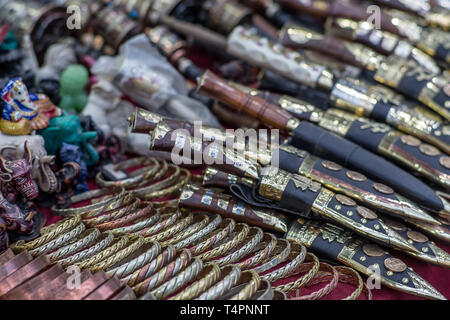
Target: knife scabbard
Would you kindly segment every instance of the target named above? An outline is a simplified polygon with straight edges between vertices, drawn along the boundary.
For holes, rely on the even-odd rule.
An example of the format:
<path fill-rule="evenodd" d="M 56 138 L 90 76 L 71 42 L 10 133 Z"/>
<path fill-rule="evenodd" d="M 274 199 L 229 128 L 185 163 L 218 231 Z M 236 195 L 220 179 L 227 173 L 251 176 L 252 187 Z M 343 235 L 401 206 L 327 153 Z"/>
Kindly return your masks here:
<path fill-rule="evenodd" d="M 366 241 L 355 235 L 351 231 L 345 230 L 332 224 L 306 220 L 299 218 L 291 225 L 285 239 L 304 245 L 313 252 L 353 268 L 369 277 L 380 282 L 390 288 L 429 299 L 437 299 L 441 300 L 446 299 L 438 291 L 416 273 L 401 260 L 393 257 L 390 253 L 377 245 Z"/>
<path fill-rule="evenodd" d="M 199 188 L 190 186 L 187 186 L 180 195 L 179 207 L 186 208 L 218 214 L 224 217 L 232 218 L 240 222 L 244 222 L 254 226 L 260 227 L 266 230 L 285 233 L 287 230 L 288 219 L 285 214 L 268 209 L 253 207 L 229 195 L 218 193 L 210 189 Z"/>

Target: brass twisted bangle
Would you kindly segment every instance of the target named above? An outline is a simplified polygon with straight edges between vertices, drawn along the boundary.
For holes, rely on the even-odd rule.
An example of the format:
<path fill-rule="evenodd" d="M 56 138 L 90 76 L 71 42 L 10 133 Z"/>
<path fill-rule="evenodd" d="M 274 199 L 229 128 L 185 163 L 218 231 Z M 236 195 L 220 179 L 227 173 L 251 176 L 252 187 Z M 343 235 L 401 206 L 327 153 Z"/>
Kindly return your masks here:
<path fill-rule="evenodd" d="M 96 184 L 101 187 L 127 187 L 135 185 L 152 177 L 156 173 L 159 168 L 159 163 L 153 158 L 141 157 L 130 159 L 121 162 L 115 165 L 115 170 L 120 170 L 129 167 L 140 165 L 144 165 L 144 167 L 139 169 L 135 174 L 128 178 L 116 181 L 108 181 L 104 180 L 102 173 L 98 172 L 95 178 Z M 140 172 L 144 171 L 144 173 Z"/>
<path fill-rule="evenodd" d="M 166 240 L 163 242 L 161 242 L 161 245 L 164 246 L 171 244 L 175 244 L 183 240 L 196 233 L 207 225 L 209 221 L 209 216 L 207 215 L 194 215 L 192 224 L 183 230 L 177 233 L 172 237 L 170 239 Z"/>
<path fill-rule="evenodd" d="M 307 295 L 301 296 L 297 296 L 293 298 L 290 298 L 290 300 L 318 300 L 334 291 L 338 283 L 339 279 L 339 274 L 336 269 L 332 266 L 326 263 L 320 262 L 319 272 L 317 273 L 315 277 L 306 284 L 305 287 L 309 287 L 319 283 L 329 281 L 329 283 L 324 287 L 318 290 Z M 306 265 L 305 263 L 301 266 Z"/>
<path fill-rule="evenodd" d="M 192 255 L 189 250 L 183 249 L 177 256 L 174 261 L 171 262 L 156 273 L 152 275 L 148 278 L 134 286 L 133 289 L 136 295 L 140 296 L 150 291 L 156 287 L 167 281 L 171 278 L 177 274 L 192 260 Z"/>
<path fill-rule="evenodd" d="M 273 288 L 286 293 L 287 293 L 302 287 L 303 286 L 314 278 L 317 273 L 319 269 L 320 265 L 319 259 L 313 254 L 311 253 L 307 253 L 307 255 L 306 259 L 308 260 L 312 260 L 313 265 L 312 266 L 306 274 L 300 277 L 294 281 Z M 299 270 L 297 268 L 296 272 Z M 302 270 L 301 267 L 300 270 Z"/>
<path fill-rule="evenodd" d="M 181 172 L 184 176 L 183 178 L 179 178 L 178 182 L 175 184 L 164 189 L 153 192 L 142 196 L 138 196 L 139 198 L 143 200 L 148 201 L 155 199 L 159 199 L 172 194 L 179 192 L 182 188 L 184 186 L 189 182 L 191 175 L 189 171 L 183 168 L 181 168 Z"/>
<path fill-rule="evenodd" d="M 358 299 L 362 292 L 364 291 L 369 301 L 373 298 L 370 290 L 365 284 L 358 272 L 351 268 L 342 266 L 338 266 L 334 268 L 339 272 L 339 282 L 347 283 L 357 286 L 356 290 L 350 295 L 341 300 L 354 300 Z"/>
<path fill-rule="evenodd" d="M 135 187 L 130 190 L 134 193 L 136 197 L 144 197 L 147 195 L 163 189 L 168 187 L 177 181 L 179 177 L 181 172 L 181 168 L 177 166 L 173 165 L 169 165 L 166 174 L 165 178 L 161 181 L 148 185 L 143 185 L 145 186 L 140 185 Z M 153 181 L 145 181 L 147 184 Z"/>
<path fill-rule="evenodd" d="M 60 248 L 72 240 L 77 238 L 81 233 L 85 231 L 85 226 L 82 222 L 74 228 L 62 234 L 50 241 L 37 248 L 27 251 L 34 257 L 41 255 Z"/>
<path fill-rule="evenodd" d="M 161 299 L 165 298 L 183 286 L 199 274 L 203 267 L 203 263 L 201 259 L 195 257 L 193 262 L 185 268 L 175 276 L 155 289 L 151 291 L 157 299 Z"/>
<path fill-rule="evenodd" d="M 133 194 L 125 192 L 123 196 L 121 198 L 120 194 L 115 197 L 113 197 L 111 201 L 109 203 L 102 207 L 98 207 L 91 210 L 82 212 L 81 214 L 83 219 L 86 219 L 100 216 L 101 214 L 106 213 L 113 212 L 113 210 L 117 209 L 125 205 L 129 205 L 131 202 L 135 200 L 135 198 Z"/>
<path fill-rule="evenodd" d="M 141 268 L 135 271 L 131 274 L 127 276 L 121 278 L 121 282 L 130 286 L 133 286 L 143 281 L 165 266 L 168 262 L 172 260 L 176 254 L 176 249 L 172 246 L 168 246 L 154 259 Z"/>
<path fill-rule="evenodd" d="M 61 220 L 53 225 L 45 227 L 41 229 L 41 236 L 34 240 L 27 242 L 21 240 L 16 242 L 10 247 L 17 253 L 26 250 L 31 250 L 39 247 L 47 243 L 55 238 L 61 234 L 70 230 L 81 223 L 81 219 L 80 215 L 75 215 Z"/>
<path fill-rule="evenodd" d="M 144 244 L 141 248 L 139 248 L 138 252 L 134 253 L 129 257 L 108 268 L 106 272 L 108 276 L 112 277 L 115 276 L 119 278 L 122 278 L 133 273 L 133 272 L 142 267 L 148 263 L 155 258 L 161 251 L 161 245 L 157 242 L 149 242 Z"/>
<path fill-rule="evenodd" d="M 83 249 L 92 244 L 100 237 L 101 233 L 98 229 L 88 229 L 80 235 L 79 239 L 53 252 L 47 254 L 47 257 L 53 262 L 57 261 L 57 260 L 65 258 L 78 251 Z"/>
<path fill-rule="evenodd" d="M 139 229 L 139 234 L 143 236 L 144 237 L 148 237 L 158 233 L 163 230 L 168 226 L 172 225 L 181 215 L 181 212 L 177 209 L 174 213 L 164 214 L 160 216 L 159 222 L 143 229 Z M 159 210 L 158 213 L 156 214 L 159 214 Z"/>
<path fill-rule="evenodd" d="M 255 294 L 259 287 L 260 283 L 261 280 L 259 275 L 256 272 L 249 270 L 242 272 L 241 279 L 241 283 L 245 285 L 241 291 L 235 295 L 230 298 L 230 300 L 247 300 L 249 299 Z"/>
<path fill-rule="evenodd" d="M 251 269 L 260 274 L 273 268 L 283 262 L 287 259 L 291 252 L 291 244 L 288 240 L 282 239 L 278 239 L 277 244 L 273 253 L 271 257 L 267 258 L 263 263 L 252 268 Z"/>
<path fill-rule="evenodd" d="M 114 236 L 110 234 L 101 234 L 99 239 L 102 239 L 93 245 L 66 258 L 62 259 L 58 259 L 56 262 L 60 264 L 64 267 L 71 265 L 83 260 L 91 257 L 100 252 L 108 247 L 112 244 L 114 240 Z"/>
<path fill-rule="evenodd" d="M 99 224 L 95 226 L 98 230 L 105 231 L 115 229 L 122 227 L 130 223 L 140 219 L 150 214 L 153 210 L 153 205 L 150 203 L 139 203 L 139 209 L 135 211 L 128 214 L 121 218 Z"/>
<path fill-rule="evenodd" d="M 191 300 L 197 297 L 211 287 L 215 283 L 219 280 L 221 272 L 220 268 L 217 264 L 213 263 L 209 263 L 205 265 L 205 266 L 198 276 L 197 276 L 195 280 L 191 282 L 192 284 L 173 297 L 169 298 L 169 300 Z"/>
<path fill-rule="evenodd" d="M 222 221 L 222 219 L 220 215 L 215 215 L 213 219 L 210 223 L 193 234 L 182 240 L 174 243 L 175 248 L 178 249 L 190 246 L 192 244 L 201 239 L 206 235 L 210 234 L 212 232 L 219 226 Z M 163 244 L 166 245 L 168 244 Z"/>
<path fill-rule="evenodd" d="M 105 259 L 118 251 L 122 249 L 128 244 L 129 240 L 128 236 L 123 236 L 123 237 L 116 239 L 116 241 L 109 247 L 103 250 L 91 257 L 75 264 L 75 266 L 79 267 L 82 270 L 87 269 L 95 265 L 99 262 Z"/>
<path fill-rule="evenodd" d="M 273 290 L 270 283 L 266 280 L 260 280 L 260 284 L 257 291 L 256 292 L 249 300 L 273 300 L 274 291 Z"/>
<path fill-rule="evenodd" d="M 241 274 L 241 270 L 236 266 L 232 265 L 228 265 L 221 269 L 221 275 L 219 281 L 199 296 L 196 300 L 212 300 L 216 299 L 224 294 L 239 281 Z"/>
<path fill-rule="evenodd" d="M 202 260 L 207 261 L 211 260 L 222 255 L 226 254 L 232 250 L 240 243 L 245 239 L 249 232 L 249 228 L 247 224 L 240 223 L 236 225 L 236 235 L 227 241 L 210 250 L 198 255 Z"/>
<path fill-rule="evenodd" d="M 124 205 L 120 207 L 107 212 L 103 212 L 96 216 L 87 218 L 83 218 L 83 222 L 89 227 L 97 227 L 99 224 L 121 218 L 134 211 L 140 204 L 140 199 L 135 199 L 130 203 Z"/>
<path fill-rule="evenodd" d="M 115 237 L 134 233 L 141 233 L 141 231 L 147 228 L 154 226 L 157 221 L 161 219 L 159 213 L 155 213 L 149 217 L 144 218 L 146 217 L 140 219 L 133 224 L 128 226 L 108 230 L 105 232 L 113 234 Z"/>
<path fill-rule="evenodd" d="M 171 236 L 183 230 L 192 223 L 193 219 L 193 214 L 189 213 L 184 216 L 180 217 L 180 220 L 173 225 L 168 228 L 163 230 L 160 232 L 155 234 L 148 237 L 146 237 L 146 241 L 163 241 L 170 237 Z"/>
<path fill-rule="evenodd" d="M 238 266 L 243 270 L 250 268 L 259 264 L 263 261 L 267 259 L 271 255 L 277 244 L 277 237 L 270 233 L 264 233 L 263 240 L 260 244 L 258 244 L 255 251 L 258 250 L 255 254 L 251 254 L 243 261 L 236 264 Z"/>
<path fill-rule="evenodd" d="M 207 239 L 200 239 L 198 243 L 197 243 L 188 249 L 195 255 L 198 255 L 203 253 L 221 241 L 229 236 L 233 231 L 237 223 L 232 219 L 227 218 L 223 220 L 219 227 L 220 228 L 211 234 L 208 233 L 204 238 Z"/>
<path fill-rule="evenodd" d="M 104 189 L 99 189 L 87 191 L 83 193 L 75 195 L 71 197 L 71 201 L 72 205 L 81 202 L 90 200 L 91 204 L 80 207 L 60 209 L 52 206 L 52 214 L 59 216 L 67 216 L 71 215 L 84 213 L 88 212 L 92 210 L 96 210 L 95 212 L 106 210 L 114 209 L 114 205 L 117 201 L 125 196 L 125 188 L 118 189 L 106 188 L 102 188 Z M 97 201 L 93 201 L 93 199 L 98 199 Z"/>
<path fill-rule="evenodd" d="M 291 243 L 291 251 L 288 257 L 289 262 L 282 267 L 278 268 L 271 272 L 263 275 L 261 277 L 266 280 L 272 283 L 275 281 L 286 277 L 293 273 L 304 260 L 307 254 L 306 248 L 302 245 L 295 243 Z"/>
<path fill-rule="evenodd" d="M 131 242 L 129 245 L 108 257 L 100 262 L 89 268 L 91 272 L 97 272 L 95 271 L 105 270 L 119 262 L 140 248 L 144 243 L 143 237 L 133 235 L 129 237 Z"/>
<path fill-rule="evenodd" d="M 155 209 L 160 209 L 168 207 L 178 207 L 178 205 L 179 199 L 177 198 L 174 199 L 162 201 L 152 201 L 152 205 L 153 204 Z"/>
<path fill-rule="evenodd" d="M 260 243 L 263 237 L 263 232 L 261 228 L 255 227 L 251 227 L 249 233 L 247 237 L 240 248 L 234 250 L 229 254 L 214 261 L 216 263 L 220 266 L 233 263 L 240 260 L 243 257 L 249 253 L 255 248 L 258 243 Z"/>

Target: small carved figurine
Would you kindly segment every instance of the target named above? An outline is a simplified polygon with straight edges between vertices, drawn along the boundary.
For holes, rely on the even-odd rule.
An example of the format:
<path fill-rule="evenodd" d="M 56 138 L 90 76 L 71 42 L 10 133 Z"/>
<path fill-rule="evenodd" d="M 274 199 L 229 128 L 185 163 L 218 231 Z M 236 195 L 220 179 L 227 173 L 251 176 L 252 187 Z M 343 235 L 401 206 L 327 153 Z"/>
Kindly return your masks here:
<path fill-rule="evenodd" d="M 80 65 L 70 65 L 62 74 L 60 80 L 60 97 L 61 95 L 60 107 L 66 110 L 72 110 L 78 113 L 82 112 L 87 103 L 88 100 L 86 92 L 86 87 L 89 81 L 89 74 L 87 70 L 84 66 Z"/>
<path fill-rule="evenodd" d="M 56 107 L 49 99 L 46 95 L 40 94 L 29 94 L 27 88 L 21 78 L 15 78 L 7 82 L 0 94 L 2 102 L 2 115 L 0 121 L 0 131 L 6 134 L 13 135 L 26 135 L 35 130 L 42 129 L 47 127 L 51 118 L 62 115 L 62 110 Z"/>

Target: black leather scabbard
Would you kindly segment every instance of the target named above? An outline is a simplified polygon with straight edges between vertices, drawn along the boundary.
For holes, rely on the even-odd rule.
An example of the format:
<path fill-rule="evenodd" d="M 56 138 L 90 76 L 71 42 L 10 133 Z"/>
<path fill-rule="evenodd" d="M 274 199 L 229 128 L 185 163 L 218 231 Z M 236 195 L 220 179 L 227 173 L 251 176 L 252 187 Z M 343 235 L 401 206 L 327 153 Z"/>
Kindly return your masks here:
<path fill-rule="evenodd" d="M 232 185 L 231 190 L 235 195 L 250 204 L 282 210 L 303 217 L 328 221 L 340 225 L 374 241 L 403 250 L 416 250 L 394 231 L 386 226 L 374 211 L 359 205 L 353 200 L 341 194 L 336 194 L 317 183 L 303 176 L 292 174 L 273 167 L 266 167 L 256 188 L 239 185 Z"/>
<path fill-rule="evenodd" d="M 440 248 L 424 234 L 420 232 L 410 228 L 403 224 L 397 221 L 389 219 L 384 219 L 384 222 L 390 227 L 400 234 L 403 238 L 408 239 L 408 242 L 416 248 L 419 252 L 408 252 L 406 253 L 418 259 L 438 266 L 444 268 L 450 268 L 450 255 L 446 252 Z"/>
<path fill-rule="evenodd" d="M 366 118 L 359 118 L 344 111 L 333 109 L 329 109 L 318 124 L 323 128 L 340 135 L 349 140 L 354 142 L 368 150 L 375 152 L 398 163 L 404 167 L 408 168 L 416 172 L 427 179 L 448 189 L 450 186 L 450 158 L 434 146 L 424 143 L 418 138 L 405 134 L 393 129 L 388 125 L 370 120 Z"/>
<path fill-rule="evenodd" d="M 198 210 L 218 214 L 225 217 L 232 218 L 238 221 L 247 223 L 254 226 L 258 226 L 266 230 L 285 233 L 286 232 L 289 219 L 285 214 L 269 209 L 253 207 L 234 197 L 227 194 L 219 193 L 210 189 L 200 188 L 189 185 L 184 188 L 181 194 L 179 202 L 179 207 L 194 210 Z"/>
<path fill-rule="evenodd" d="M 350 197 L 371 207 L 395 217 L 415 220 L 433 224 L 438 224 L 437 220 L 431 216 L 414 203 L 402 196 L 394 192 L 393 189 L 383 184 L 377 183 L 358 172 L 347 169 L 336 163 L 314 156 L 303 150 L 298 149 L 290 145 L 282 145 L 278 150 L 278 161 L 280 169 L 284 170 L 291 173 L 298 173 L 318 182 L 336 192 L 342 193 Z"/>
<path fill-rule="evenodd" d="M 383 84 L 393 88 L 406 95 L 424 104 L 444 117 L 445 119 L 450 120 L 450 99 L 448 87 L 448 82 L 435 74 L 421 67 L 414 62 L 396 57 L 390 57 L 383 62 L 374 76 L 375 80 Z"/>
<path fill-rule="evenodd" d="M 434 299 L 445 300 L 445 297 L 416 273 L 402 261 L 394 257 L 377 245 L 368 242 L 358 237 L 351 232 L 343 229 L 331 224 L 314 221 L 309 221 L 301 218 L 296 220 L 289 230 L 286 236 L 287 239 L 304 245 L 312 251 L 320 255 L 339 262 L 351 267 L 375 280 L 379 280 L 383 284 L 393 289 L 430 299 Z"/>
<path fill-rule="evenodd" d="M 437 212 L 444 210 L 444 203 L 430 187 L 390 162 L 370 152 L 354 143 L 313 124 L 302 121 L 293 133 L 291 143 L 295 147 L 309 152 L 314 155 L 330 160 L 334 161 L 347 168 L 358 171 L 366 175 L 375 181 L 378 181 L 394 188 L 395 191 L 425 207 Z"/>

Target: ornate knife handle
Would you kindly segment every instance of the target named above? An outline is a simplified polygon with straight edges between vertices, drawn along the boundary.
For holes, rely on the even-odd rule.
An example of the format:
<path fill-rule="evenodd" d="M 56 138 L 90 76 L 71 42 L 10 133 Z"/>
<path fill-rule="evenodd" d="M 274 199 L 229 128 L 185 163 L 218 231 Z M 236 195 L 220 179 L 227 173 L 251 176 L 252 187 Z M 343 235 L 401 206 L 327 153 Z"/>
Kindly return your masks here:
<path fill-rule="evenodd" d="M 268 125 L 276 128 L 283 129 L 287 128 L 289 122 L 293 117 L 276 106 L 266 101 L 259 97 L 253 96 L 233 87 L 210 71 L 206 71 L 198 83 L 198 91 L 222 102 L 223 103 L 240 112 L 242 111 Z"/>

